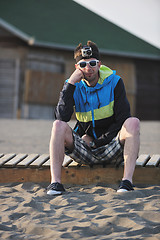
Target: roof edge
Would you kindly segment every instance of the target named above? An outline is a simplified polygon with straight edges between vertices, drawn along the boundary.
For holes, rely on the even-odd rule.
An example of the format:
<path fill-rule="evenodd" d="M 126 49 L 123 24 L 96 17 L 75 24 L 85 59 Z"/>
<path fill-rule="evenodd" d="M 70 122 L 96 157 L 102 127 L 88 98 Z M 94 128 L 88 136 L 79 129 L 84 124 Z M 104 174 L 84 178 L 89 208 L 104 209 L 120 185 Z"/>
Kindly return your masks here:
<path fill-rule="evenodd" d="M 155 60 L 160 60 L 160 55 L 146 54 L 140 53 L 128 52 L 118 51 L 102 49 L 100 47 L 99 52 L 100 50 L 100 54 L 116 56 L 121 56 L 131 58 L 133 57 L 136 58 L 150 59 Z M 76 46 L 72 45 L 66 45 L 54 43 L 47 42 L 35 41 L 33 45 L 39 47 L 45 47 L 58 49 L 65 50 L 74 51 L 74 50 Z"/>
<path fill-rule="evenodd" d="M 14 26 L 10 24 L 1 18 L 0 19 L 0 25 L 10 32 L 28 43 L 28 45 L 32 46 L 39 47 L 53 48 L 63 50 L 74 51 L 74 50 L 76 46 L 74 45 L 66 45 L 58 43 L 54 43 L 41 41 L 37 41 L 34 37 L 27 34 L 23 32 Z M 105 55 L 120 56 L 131 58 L 133 57 L 135 58 L 139 58 L 156 60 L 160 60 L 160 55 L 149 54 L 137 53 L 131 52 L 127 52 L 111 50 L 101 49 L 100 47 L 100 53 Z"/>
<path fill-rule="evenodd" d="M 14 26 L 10 24 L 1 18 L 0 19 L 0 26 L 4 27 L 6 29 L 10 32 L 18 37 L 19 37 L 25 41 L 30 45 L 33 45 L 35 41 L 34 37 L 30 36 L 27 34 L 18 29 Z"/>
<path fill-rule="evenodd" d="M 118 51 L 114 51 L 110 50 L 100 49 L 100 53 L 103 54 L 107 55 L 122 56 L 130 58 L 134 57 L 135 58 L 151 59 L 154 60 L 160 60 L 160 55 L 140 53 L 128 52 Z"/>
<path fill-rule="evenodd" d="M 71 51 L 75 49 L 75 46 L 71 45 L 66 45 L 58 43 L 54 43 L 48 42 L 38 41 L 36 40 L 33 45 L 39 47 L 47 47 L 45 48 L 49 47 L 47 48 L 52 48 L 64 50 L 71 50 Z"/>

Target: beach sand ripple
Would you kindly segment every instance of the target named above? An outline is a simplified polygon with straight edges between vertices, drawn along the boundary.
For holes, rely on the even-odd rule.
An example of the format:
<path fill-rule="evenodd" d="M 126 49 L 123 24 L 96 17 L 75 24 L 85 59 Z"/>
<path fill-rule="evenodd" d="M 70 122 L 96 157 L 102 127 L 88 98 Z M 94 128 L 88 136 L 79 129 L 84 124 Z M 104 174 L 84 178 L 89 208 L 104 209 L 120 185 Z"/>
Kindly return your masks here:
<path fill-rule="evenodd" d="M 160 186 L 142 186 L 137 188 L 132 192 L 118 194 L 115 190 L 117 186 L 107 186 L 103 184 L 97 184 L 86 186 L 76 186 L 66 185 L 66 194 L 53 197 L 46 194 L 47 183 L 38 184 L 34 183 L 15 183 L 13 184 L 0 184 L 0 203 L 1 207 L 0 224 L 0 239 L 13 239 L 17 240 L 21 239 L 34 240 L 39 239 L 43 240 L 58 239 L 85 239 L 89 240 L 98 239 L 128 239 L 137 239 L 156 240 L 160 239 Z"/>

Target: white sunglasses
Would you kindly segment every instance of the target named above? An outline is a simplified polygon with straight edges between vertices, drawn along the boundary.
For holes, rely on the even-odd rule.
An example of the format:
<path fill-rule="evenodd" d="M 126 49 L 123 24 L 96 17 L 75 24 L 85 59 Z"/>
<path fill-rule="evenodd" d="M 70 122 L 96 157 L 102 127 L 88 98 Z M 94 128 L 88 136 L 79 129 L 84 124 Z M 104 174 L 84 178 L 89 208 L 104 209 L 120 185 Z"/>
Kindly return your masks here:
<path fill-rule="evenodd" d="M 98 64 L 96 63 L 99 63 L 99 60 L 92 60 L 90 61 L 82 61 L 77 63 L 80 67 L 81 68 L 85 68 L 87 64 L 89 64 L 91 68 L 92 67 L 94 67 Z"/>

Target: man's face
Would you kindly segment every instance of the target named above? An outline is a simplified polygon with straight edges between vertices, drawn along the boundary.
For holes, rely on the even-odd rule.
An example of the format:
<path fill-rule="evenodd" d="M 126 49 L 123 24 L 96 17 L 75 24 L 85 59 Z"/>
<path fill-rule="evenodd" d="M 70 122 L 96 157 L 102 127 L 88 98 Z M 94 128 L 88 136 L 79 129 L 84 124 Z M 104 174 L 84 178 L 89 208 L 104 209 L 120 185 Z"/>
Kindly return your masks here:
<path fill-rule="evenodd" d="M 94 58 L 89 58 L 91 59 L 83 59 L 78 62 L 75 66 L 77 67 L 75 68 L 78 68 L 83 72 L 85 80 L 89 83 L 91 84 L 93 83 L 97 83 L 99 78 L 99 70 L 101 63 L 100 61 Z"/>

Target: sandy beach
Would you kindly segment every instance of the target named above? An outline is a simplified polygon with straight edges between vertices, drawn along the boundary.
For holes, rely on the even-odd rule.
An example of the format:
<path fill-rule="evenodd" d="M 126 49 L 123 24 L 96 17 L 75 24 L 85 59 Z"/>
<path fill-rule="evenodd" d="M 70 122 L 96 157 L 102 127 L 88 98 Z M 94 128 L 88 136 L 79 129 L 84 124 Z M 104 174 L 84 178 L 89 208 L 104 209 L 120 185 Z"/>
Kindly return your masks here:
<path fill-rule="evenodd" d="M 47 183 L 11 183 L 7 184 L 0 184 L 0 239 L 7 239 L 20 240 L 24 239 L 31 240 L 38 240 L 80 239 L 91 240 L 134 239 L 156 240 L 160 239 L 160 186 L 151 186 L 143 184 L 135 187 L 135 191 L 117 194 L 116 190 L 118 186 L 116 185 L 96 184 L 84 186 L 74 185 L 65 185 L 66 191 L 63 195 L 57 196 L 47 196 L 46 191 Z M 0 142 L 0 153 L 44 153 L 48 153 L 48 147 L 52 121 L 20 120 L 0 120 L 0 127 L 1 131 Z M 143 122 L 141 130 L 141 146 L 140 153 L 151 154 L 160 154 L 160 136 L 159 132 L 160 122 L 155 122 L 154 124 Z"/>
<path fill-rule="evenodd" d="M 117 194 L 114 186 L 95 185 L 83 186 L 66 186 L 66 193 L 62 195 L 54 197 L 46 195 L 45 184 L 27 183 L 13 184 L 1 185 L 0 192 L 1 213 L 0 234 L 0 239 L 13 239 L 17 240 L 22 239 L 32 240 L 39 239 L 44 240 L 57 239 L 85 239 L 89 240 L 106 239 L 137 239 L 156 240 L 160 239 L 160 186 L 149 186 L 136 188 L 135 192 L 130 192 Z"/>

